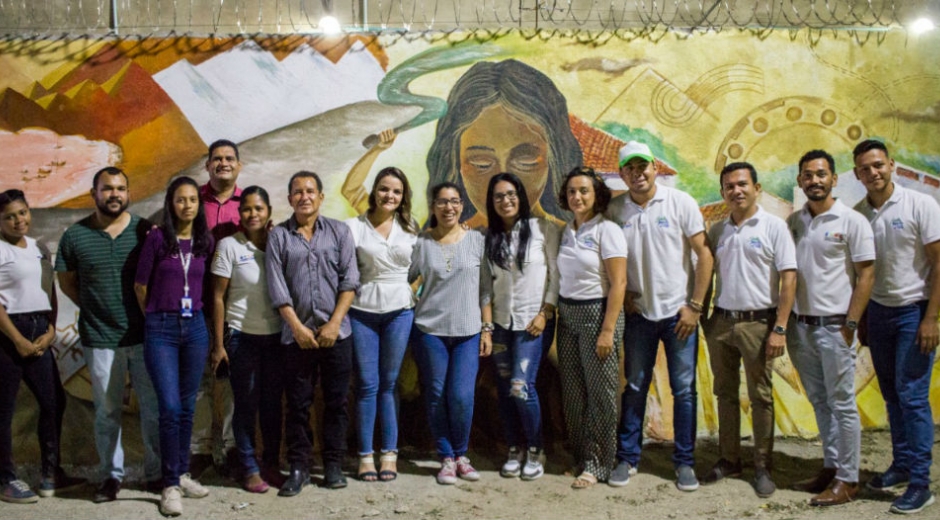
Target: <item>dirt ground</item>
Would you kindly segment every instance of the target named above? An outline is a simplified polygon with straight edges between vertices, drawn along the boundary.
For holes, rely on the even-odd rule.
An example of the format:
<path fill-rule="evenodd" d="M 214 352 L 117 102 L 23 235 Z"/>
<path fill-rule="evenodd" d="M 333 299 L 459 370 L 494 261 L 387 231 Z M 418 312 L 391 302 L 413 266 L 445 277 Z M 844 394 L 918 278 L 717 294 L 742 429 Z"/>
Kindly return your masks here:
<path fill-rule="evenodd" d="M 202 476 L 202 482 L 210 487 L 210 497 L 198 500 L 184 499 L 184 518 L 269 519 L 357 519 L 361 518 L 486 519 L 559 519 L 580 518 L 633 519 L 640 518 L 695 519 L 754 518 L 781 520 L 795 518 L 854 520 L 896 517 L 887 511 L 893 496 L 863 490 L 856 502 L 826 510 L 808 506 L 809 494 L 788 489 L 793 483 L 812 475 L 822 466 L 821 445 L 811 440 L 778 437 L 775 450 L 775 480 L 779 489 L 770 499 L 757 498 L 748 482 L 754 472 L 746 470 L 744 476 L 686 493 L 675 489 L 670 445 L 650 444 L 645 447 L 638 475 L 625 487 L 615 489 L 602 484 L 586 490 L 571 490 L 570 458 L 560 446 L 548 452 L 547 475 L 533 483 L 501 478 L 497 471 L 503 460 L 499 453 L 471 453 L 471 458 L 483 476 L 477 483 L 461 482 L 454 486 L 437 486 L 433 477 L 439 467 L 431 453 L 403 447 L 399 463 L 400 477 L 392 483 L 363 483 L 352 478 L 357 465 L 350 457 L 346 468 L 350 487 L 335 492 L 311 485 L 296 497 L 280 498 L 273 489 L 264 495 L 249 494 L 211 469 Z M 140 453 L 131 449 L 127 455 L 129 473 L 117 502 L 97 505 L 90 502 L 93 486 L 28 505 L 0 504 L 0 519 L 162 519 L 157 507 L 159 496 L 139 490 L 137 480 L 141 478 Z M 890 464 L 890 437 L 888 431 L 865 431 L 862 439 L 861 480 L 865 482 Z M 64 458 L 69 472 L 89 478 L 95 470 L 91 462 L 77 463 L 79 459 L 95 461 L 94 446 L 76 446 L 66 434 L 62 451 L 81 454 Z M 698 474 L 704 473 L 717 459 L 715 439 L 700 439 L 696 450 Z M 140 446 L 139 434 L 133 420 L 125 420 L 125 447 Z M 38 482 L 38 467 L 33 463 L 20 466 L 19 477 L 34 485 Z M 935 463 L 932 470 L 933 493 L 940 493 L 940 470 Z M 91 413 L 71 404 L 65 421 L 81 419 L 74 414 Z M 940 518 L 940 503 L 925 511 L 920 518 Z M 933 458 L 940 461 L 940 442 L 934 444 Z M 935 436 L 940 441 L 940 427 Z"/>

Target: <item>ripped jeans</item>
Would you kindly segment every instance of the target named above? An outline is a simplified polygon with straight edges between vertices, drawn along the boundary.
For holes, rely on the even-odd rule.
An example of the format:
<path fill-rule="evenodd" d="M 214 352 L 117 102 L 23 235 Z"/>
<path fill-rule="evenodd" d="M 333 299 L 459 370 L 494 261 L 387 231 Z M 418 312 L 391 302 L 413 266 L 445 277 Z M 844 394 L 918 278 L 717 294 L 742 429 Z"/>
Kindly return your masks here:
<path fill-rule="evenodd" d="M 518 331 L 508 330 L 496 325 L 493 336 L 493 350 L 492 357 L 497 369 L 497 386 L 499 411 L 503 425 L 507 444 L 521 449 L 525 447 L 542 449 L 541 411 L 536 386 L 538 370 L 544 351 L 544 343 L 552 341 L 554 333 L 554 319 L 547 324 L 542 336 L 535 337 L 524 330 Z"/>

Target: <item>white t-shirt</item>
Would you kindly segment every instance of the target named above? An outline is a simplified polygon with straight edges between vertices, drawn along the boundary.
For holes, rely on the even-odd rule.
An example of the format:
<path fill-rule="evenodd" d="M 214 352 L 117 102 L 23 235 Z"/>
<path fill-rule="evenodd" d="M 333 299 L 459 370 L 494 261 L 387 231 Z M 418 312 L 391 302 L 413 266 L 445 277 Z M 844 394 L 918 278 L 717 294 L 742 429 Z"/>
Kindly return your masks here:
<path fill-rule="evenodd" d="M 794 310 L 798 315 L 817 316 L 829 316 L 846 314 L 849 306 L 856 279 L 854 263 L 873 260 L 876 256 L 872 228 L 862 215 L 836 200 L 830 210 L 813 218 L 806 206 L 790 215 L 786 221 L 796 245 L 797 265 L 797 288 Z"/>
<path fill-rule="evenodd" d="M 518 331 L 523 330 L 535 318 L 544 302 L 556 306 L 559 288 L 559 277 L 556 258 L 558 254 L 560 235 L 560 230 L 555 224 L 539 218 L 529 218 L 530 233 L 522 271 L 519 270 L 516 258 L 518 249 L 520 225 L 518 222 L 511 232 L 510 270 L 503 269 L 487 260 L 484 264 L 481 276 L 482 304 L 492 303 L 493 322 L 504 328 Z"/>
<path fill-rule="evenodd" d="M 230 327 L 244 333 L 256 335 L 268 335 L 282 332 L 280 316 L 273 307 L 266 285 L 265 252 L 257 248 L 241 231 L 234 235 L 223 239 L 218 244 L 212 265 L 212 274 L 230 279 L 226 300 L 226 320 Z"/>
<path fill-rule="evenodd" d="M 344 221 L 350 228 L 356 247 L 357 262 L 360 274 L 361 287 L 351 307 L 359 310 L 374 313 L 385 313 L 414 307 L 416 300 L 407 280 L 413 249 L 418 236 L 405 231 L 398 222 L 397 218 L 393 219 L 391 231 L 387 239 L 376 230 L 368 219 L 366 214 Z"/>
<path fill-rule="evenodd" d="M 560 296 L 575 300 L 589 300 L 606 298 L 609 288 L 609 280 L 603 260 L 616 257 L 627 257 L 627 250 L 623 235 L 615 223 L 605 219 L 602 215 L 596 215 L 575 231 L 572 223 L 568 223 L 563 230 L 557 261 L 560 275 L 559 290 Z"/>
<path fill-rule="evenodd" d="M 686 303 L 694 285 L 694 274 L 692 254 L 689 238 L 704 231 L 704 220 L 696 202 L 691 196 L 681 191 L 659 184 L 652 199 L 643 207 L 633 202 L 628 192 L 613 199 L 605 215 L 620 226 L 626 239 L 628 251 L 627 290 L 633 295 L 635 305 L 643 317 L 652 321 L 656 321 L 676 316 L 680 308 Z"/>
<path fill-rule="evenodd" d="M 929 298 L 929 288 L 927 284 L 930 273 L 930 265 L 924 246 L 940 239 L 940 207 L 936 200 L 922 193 L 911 190 L 894 183 L 894 192 L 880 209 L 873 208 L 865 197 L 854 207 L 868 219 L 873 229 L 877 254 L 875 262 L 875 279 L 871 299 L 882 305 L 893 307 L 909 305 Z"/>
<path fill-rule="evenodd" d="M 758 206 L 757 212 L 739 226 L 735 225 L 730 217 L 712 226 L 708 233 L 710 246 L 714 254 L 717 277 L 715 305 L 724 309 L 739 311 L 754 311 L 777 307 L 779 299 L 780 272 L 797 268 L 795 246 L 784 220 L 765 211 Z"/>
<path fill-rule="evenodd" d="M 26 248 L 20 248 L 0 239 L 0 302 L 9 314 L 15 314 L 50 311 L 51 307 L 49 296 L 53 281 L 53 270 L 50 253 L 44 245 L 39 245 L 36 240 L 25 236 Z"/>

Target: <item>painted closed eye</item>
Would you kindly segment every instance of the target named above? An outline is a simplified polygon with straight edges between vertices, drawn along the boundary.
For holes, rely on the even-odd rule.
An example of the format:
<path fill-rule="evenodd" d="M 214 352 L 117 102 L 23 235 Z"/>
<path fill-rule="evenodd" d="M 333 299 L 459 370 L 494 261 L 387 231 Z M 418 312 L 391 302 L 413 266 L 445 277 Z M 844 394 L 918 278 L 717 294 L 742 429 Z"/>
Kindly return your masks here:
<path fill-rule="evenodd" d="M 467 158 L 467 164 L 478 173 L 481 174 L 487 173 L 497 168 L 498 162 L 493 156 L 475 154 Z"/>

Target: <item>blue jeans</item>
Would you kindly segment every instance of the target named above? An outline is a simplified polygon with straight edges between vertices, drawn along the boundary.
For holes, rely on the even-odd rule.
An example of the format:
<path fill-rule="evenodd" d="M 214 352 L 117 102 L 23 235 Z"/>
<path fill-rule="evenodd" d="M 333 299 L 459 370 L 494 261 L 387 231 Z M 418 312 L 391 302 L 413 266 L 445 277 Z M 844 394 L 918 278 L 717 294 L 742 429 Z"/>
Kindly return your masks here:
<path fill-rule="evenodd" d="M 349 314 L 353 331 L 354 357 L 358 376 L 357 393 L 357 414 L 361 456 L 373 453 L 373 436 L 378 407 L 381 423 L 381 452 L 397 452 L 398 420 L 397 382 L 414 317 L 413 308 L 379 314 L 350 309 Z"/>
<path fill-rule="evenodd" d="M 536 381 L 546 339 L 550 342 L 553 337 L 554 320 L 550 320 L 541 336 L 535 337 L 525 331 L 511 331 L 496 325 L 493 337 L 493 352 L 492 357 L 497 369 L 498 406 L 508 446 L 519 447 L 542 448 L 541 413 L 540 403 L 536 388 Z"/>
<path fill-rule="evenodd" d="M 267 395 L 265 391 L 276 386 L 270 383 L 275 370 L 279 370 L 283 349 L 280 344 L 280 333 L 265 335 L 253 335 L 229 328 L 230 333 L 225 346 L 229 358 L 230 370 L 229 382 L 232 388 L 234 407 L 232 425 L 236 446 L 244 477 L 259 473 L 254 446 L 256 420 L 260 412 L 265 458 L 270 461 L 269 454 L 274 453 L 275 468 L 280 449 L 280 427 L 282 423 L 281 395 Z M 273 436 L 268 432 L 274 424 L 277 429 L 277 434 Z"/>
<path fill-rule="evenodd" d="M 122 434 L 123 399 L 128 373 L 140 406 L 140 425 L 144 450 L 144 476 L 148 482 L 160 479 L 159 418 L 159 405 L 144 359 L 144 348 L 142 344 L 116 348 L 95 348 L 84 346 L 83 351 L 86 364 L 90 375 L 95 413 L 94 429 L 96 446 L 100 461 L 99 476 L 101 480 L 113 478 L 123 482 L 125 474 Z"/>
<path fill-rule="evenodd" d="M 683 465 L 694 466 L 694 452 L 697 429 L 697 405 L 696 374 L 698 335 L 697 331 L 684 341 L 679 340 L 674 331 L 678 316 L 657 321 L 649 321 L 637 313 L 627 316 L 624 337 L 626 386 L 622 395 L 621 420 L 618 429 L 618 460 L 627 462 L 634 467 L 638 466 L 641 451 L 643 427 L 648 394 L 660 340 L 664 346 L 671 389 L 674 403 L 673 415 L 675 446 L 672 460 L 676 467 Z"/>
<path fill-rule="evenodd" d="M 145 325 L 144 359 L 158 399 L 161 461 L 161 470 L 165 487 L 178 486 L 180 477 L 189 471 L 189 455 L 196 395 L 207 359 L 209 347 L 209 336 L 202 310 L 193 312 L 193 318 L 184 318 L 175 312 L 155 312 L 145 314 Z"/>
<path fill-rule="evenodd" d="M 897 471 L 910 472 L 910 486 L 928 487 L 930 482 L 931 450 L 934 438 L 934 428 L 929 400 L 929 391 L 935 350 L 928 355 L 922 354 L 916 342 L 917 330 L 926 310 L 927 302 L 923 301 L 903 307 L 887 307 L 871 301 L 868 307 L 868 340 L 874 368 L 887 408 L 892 441 L 893 466 Z"/>
<path fill-rule="evenodd" d="M 479 364 L 479 334 L 462 337 L 442 337 L 423 333 L 415 326 L 411 332 L 415 340 L 414 356 L 418 367 L 426 402 L 430 429 L 439 458 L 453 458 L 461 456 L 467 452 L 472 421 L 476 380 Z"/>

